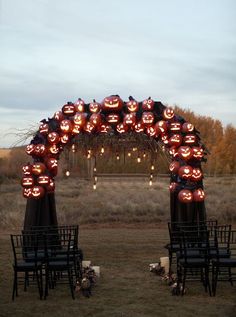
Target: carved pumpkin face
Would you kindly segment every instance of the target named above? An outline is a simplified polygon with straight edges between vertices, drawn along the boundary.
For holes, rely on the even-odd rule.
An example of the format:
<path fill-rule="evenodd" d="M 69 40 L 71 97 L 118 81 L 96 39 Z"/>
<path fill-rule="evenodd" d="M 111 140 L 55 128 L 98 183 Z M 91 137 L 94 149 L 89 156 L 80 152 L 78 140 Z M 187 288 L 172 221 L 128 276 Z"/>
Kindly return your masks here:
<path fill-rule="evenodd" d="M 170 164 L 169 169 L 171 173 L 176 174 L 177 174 L 180 167 L 180 163 L 177 161 L 172 161 Z"/>
<path fill-rule="evenodd" d="M 76 113 L 74 117 L 74 119 L 73 119 L 75 124 L 80 126 L 83 127 L 84 127 L 85 123 L 86 125 L 86 120 L 87 114 L 83 112 L 81 113 Z"/>
<path fill-rule="evenodd" d="M 37 179 L 38 184 L 42 185 L 45 186 L 43 185 L 48 185 L 50 181 L 50 177 L 47 175 L 40 175 Z"/>
<path fill-rule="evenodd" d="M 76 125 L 76 123 L 73 127 L 72 134 L 79 134 L 81 132 L 82 128 L 80 125 Z"/>
<path fill-rule="evenodd" d="M 142 122 L 145 126 L 149 126 L 153 124 L 154 122 L 154 118 L 155 120 L 154 114 L 151 112 L 143 112 L 141 120 Z"/>
<path fill-rule="evenodd" d="M 193 169 L 192 168 L 192 167 L 188 165 L 186 166 L 181 166 L 178 171 L 178 174 L 181 178 L 186 180 L 191 178 Z"/>
<path fill-rule="evenodd" d="M 182 136 L 179 134 L 175 134 L 171 136 L 169 140 L 169 145 L 172 146 L 179 147 L 181 145 L 182 141 Z"/>
<path fill-rule="evenodd" d="M 188 144 L 192 145 L 196 143 L 196 136 L 193 134 L 188 134 L 190 135 L 186 135 L 184 138 L 184 142 L 186 145 L 190 145 Z"/>
<path fill-rule="evenodd" d="M 62 112 L 61 111 L 57 111 L 56 113 L 55 111 L 54 118 L 54 119 L 58 121 L 62 121 L 64 118 L 64 116 Z"/>
<path fill-rule="evenodd" d="M 167 131 L 167 126 L 168 128 L 167 122 L 163 120 L 159 121 L 158 121 L 155 126 L 156 126 L 157 135 L 158 134 L 159 134 L 163 133 Z"/>
<path fill-rule="evenodd" d="M 62 109 L 63 114 L 67 115 L 68 116 L 73 116 L 75 114 L 76 110 L 74 104 L 70 102 L 69 102 L 63 106 Z"/>
<path fill-rule="evenodd" d="M 193 201 L 193 195 L 191 191 L 186 189 L 181 190 L 178 194 L 178 198 L 180 202 L 185 203 L 189 203 Z"/>
<path fill-rule="evenodd" d="M 97 113 L 93 113 L 90 118 L 90 122 L 95 126 L 97 126 L 101 124 L 102 120 L 102 119 L 101 115 Z"/>
<path fill-rule="evenodd" d="M 182 132 L 187 133 L 192 132 L 194 129 L 194 125 L 190 123 L 186 122 L 182 125 Z"/>
<path fill-rule="evenodd" d="M 162 142 L 167 145 L 168 143 L 169 145 L 168 135 L 166 134 L 162 134 L 161 137 Z"/>
<path fill-rule="evenodd" d="M 193 157 L 198 160 L 201 160 L 203 158 L 204 154 L 204 152 L 202 148 L 200 147 L 193 147 L 192 149 L 193 153 Z"/>
<path fill-rule="evenodd" d="M 61 134 L 60 137 L 60 142 L 63 144 L 67 144 L 69 142 L 70 138 L 68 134 L 64 133 L 65 134 Z"/>
<path fill-rule="evenodd" d="M 27 198 L 31 198 L 32 196 L 32 188 L 23 188 L 23 197 Z"/>
<path fill-rule="evenodd" d="M 44 144 L 39 144 L 35 145 L 33 154 L 36 156 L 40 157 L 44 157 L 42 156 L 46 155 L 46 148 Z"/>
<path fill-rule="evenodd" d="M 142 122 L 138 122 L 135 126 L 135 132 L 140 133 L 144 131 L 144 127 L 145 128 L 143 123 Z"/>
<path fill-rule="evenodd" d="M 39 162 L 35 163 L 32 165 L 32 173 L 35 175 L 39 175 L 44 173 L 46 169 L 46 167 L 43 163 Z"/>
<path fill-rule="evenodd" d="M 193 168 L 192 173 L 191 179 L 192 181 L 196 181 L 196 182 L 201 180 L 203 176 L 202 172 L 200 168 Z"/>
<path fill-rule="evenodd" d="M 70 120 L 64 119 L 66 120 L 62 120 L 60 124 L 60 128 L 62 132 L 66 133 L 70 133 L 72 131 L 73 127 L 72 122 Z"/>
<path fill-rule="evenodd" d="M 143 101 L 142 104 L 142 109 L 145 111 L 152 111 L 154 107 L 154 102 L 151 98 L 150 96 L 149 98 Z"/>
<path fill-rule="evenodd" d="M 41 134 L 46 135 L 48 133 L 49 129 L 49 125 L 46 123 L 44 123 L 42 122 L 39 127 L 39 131 Z"/>
<path fill-rule="evenodd" d="M 103 100 L 102 104 L 102 108 L 104 111 L 111 112 L 118 112 L 122 110 L 123 105 L 123 101 L 119 96 L 113 95 L 108 97 L 107 97 Z"/>
<path fill-rule="evenodd" d="M 74 103 L 75 109 L 75 111 L 78 112 L 84 112 L 84 110 L 85 102 L 80 98 Z"/>
<path fill-rule="evenodd" d="M 202 188 L 199 188 L 193 191 L 193 200 L 196 202 L 201 202 L 205 200 L 205 194 Z"/>
<path fill-rule="evenodd" d="M 32 197 L 36 199 L 42 198 L 44 196 L 45 192 L 44 188 L 41 186 L 34 186 L 32 189 Z"/>
<path fill-rule="evenodd" d="M 169 152 L 170 155 L 175 158 L 178 157 L 178 152 L 176 147 L 175 146 L 171 146 L 173 147 L 170 147 Z"/>
<path fill-rule="evenodd" d="M 28 155 L 32 155 L 34 151 L 35 145 L 34 144 L 30 144 L 26 146 L 26 150 L 25 150 Z"/>
<path fill-rule="evenodd" d="M 130 99 L 126 104 L 127 107 L 129 112 L 137 112 L 139 107 L 139 106 L 138 102 L 134 99 Z"/>
<path fill-rule="evenodd" d="M 119 123 L 116 127 L 116 130 L 120 133 L 124 133 L 128 131 L 128 126 L 123 123 Z"/>
<path fill-rule="evenodd" d="M 178 153 L 179 157 L 185 160 L 187 160 L 191 159 L 191 158 L 193 154 L 193 153 L 192 149 L 188 146 L 180 146 L 178 150 Z"/>
<path fill-rule="evenodd" d="M 49 171 L 56 170 L 57 170 L 58 166 L 58 162 L 57 159 L 56 159 L 52 157 L 48 158 L 47 157 L 46 164 L 46 165 Z"/>
<path fill-rule="evenodd" d="M 124 119 L 123 123 L 128 126 L 134 126 L 136 122 L 136 114 L 134 113 L 129 113 L 128 115 L 127 113 L 124 117 Z"/>
<path fill-rule="evenodd" d="M 92 133 L 95 129 L 95 125 L 90 122 L 87 122 L 84 127 L 84 131 L 86 131 L 88 133 Z"/>
<path fill-rule="evenodd" d="M 169 130 L 173 132 L 179 132 L 181 129 L 181 123 L 177 122 L 172 122 L 171 124 L 170 122 Z"/>
<path fill-rule="evenodd" d="M 49 151 L 50 153 L 55 155 L 59 153 L 60 149 L 59 148 L 56 144 L 53 144 L 53 145 L 49 147 Z"/>
<path fill-rule="evenodd" d="M 90 112 L 95 113 L 99 113 L 101 109 L 101 104 L 97 102 L 94 100 L 93 102 L 89 104 L 89 108 Z"/>
<path fill-rule="evenodd" d="M 111 124 L 116 124 L 120 121 L 120 117 L 119 114 L 112 113 L 112 114 L 107 115 L 106 117 L 106 121 L 110 123 Z"/>
<path fill-rule="evenodd" d="M 178 184 L 175 182 L 171 182 L 169 186 L 169 189 L 171 193 L 175 192 L 177 188 Z"/>
<path fill-rule="evenodd" d="M 32 165 L 30 164 L 26 164 L 28 165 L 24 165 L 22 168 L 22 171 L 25 177 L 26 176 L 31 175 L 32 171 Z"/>
<path fill-rule="evenodd" d="M 102 133 L 107 133 L 111 130 L 111 126 L 109 124 L 105 123 L 103 125 L 102 123 L 99 127 L 99 132 Z"/>
<path fill-rule="evenodd" d="M 48 142 L 51 144 L 56 144 L 60 141 L 60 137 L 58 133 L 56 132 L 50 132 L 47 137 Z"/>
<path fill-rule="evenodd" d="M 155 126 L 148 126 L 146 130 L 146 134 L 152 137 L 155 137 L 156 135 L 156 131 Z"/>
<path fill-rule="evenodd" d="M 34 178 L 31 176 L 24 176 L 22 179 L 21 184 L 22 186 L 28 188 L 34 186 Z"/>
<path fill-rule="evenodd" d="M 166 107 L 163 112 L 163 115 L 164 119 L 169 120 L 173 118 L 174 116 L 174 110 L 170 107 Z"/>

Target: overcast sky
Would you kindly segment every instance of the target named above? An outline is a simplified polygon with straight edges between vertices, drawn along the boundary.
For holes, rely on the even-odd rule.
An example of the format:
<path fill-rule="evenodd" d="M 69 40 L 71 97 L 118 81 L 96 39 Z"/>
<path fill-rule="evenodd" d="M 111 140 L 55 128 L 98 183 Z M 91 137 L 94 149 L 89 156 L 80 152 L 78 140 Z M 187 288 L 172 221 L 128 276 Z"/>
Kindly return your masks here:
<path fill-rule="evenodd" d="M 76 0 L 0 0 L 0 116 L 2 121 L 0 131 L 0 147 L 9 147 L 18 140 L 14 133 L 31 125 L 37 125 L 40 120 L 52 116 L 66 101 L 73 101 L 80 97 L 88 102 L 95 98 L 98 102 L 109 94 L 119 94 L 125 101 L 130 94 L 140 101 L 149 96 L 166 104 L 177 104 L 185 108 L 189 108 L 199 114 L 208 115 L 221 120 L 225 125 L 231 123 L 236 124 L 236 0 Z"/>

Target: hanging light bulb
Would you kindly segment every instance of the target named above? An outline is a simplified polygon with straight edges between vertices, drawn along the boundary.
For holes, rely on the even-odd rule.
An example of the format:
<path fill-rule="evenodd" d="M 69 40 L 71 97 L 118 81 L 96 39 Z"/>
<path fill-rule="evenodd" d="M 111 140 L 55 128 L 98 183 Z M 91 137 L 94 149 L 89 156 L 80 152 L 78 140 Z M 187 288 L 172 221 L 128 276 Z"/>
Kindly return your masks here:
<path fill-rule="evenodd" d="M 138 150 L 137 149 L 136 147 L 132 147 L 134 148 L 132 149 L 134 152 Z"/>
<path fill-rule="evenodd" d="M 151 172 L 150 176 L 150 180 L 154 179 L 153 178 L 153 174 Z"/>
<path fill-rule="evenodd" d="M 154 170 L 155 169 L 153 163 L 151 166 L 151 170 Z"/>
<path fill-rule="evenodd" d="M 143 153 L 143 158 L 147 157 L 146 156 L 146 152 Z"/>
<path fill-rule="evenodd" d="M 70 175 L 70 171 L 68 169 L 65 173 L 65 174 L 68 178 Z"/>
<path fill-rule="evenodd" d="M 98 180 L 97 176 L 94 176 L 94 180 L 97 184 L 97 178 Z"/>
<path fill-rule="evenodd" d="M 149 186 L 152 186 L 153 184 L 152 180 L 150 178 L 149 182 Z"/>
<path fill-rule="evenodd" d="M 96 190 L 96 183 L 93 184 L 93 189 Z"/>
<path fill-rule="evenodd" d="M 101 149 L 101 150 L 102 155 L 105 151 L 103 146 Z"/>
<path fill-rule="evenodd" d="M 141 161 L 141 159 L 139 155 L 137 158 L 137 162 L 140 163 Z"/>
<path fill-rule="evenodd" d="M 90 159 L 91 157 L 91 152 L 90 148 L 87 152 L 87 159 Z"/>
<path fill-rule="evenodd" d="M 129 158 L 131 155 L 131 153 L 129 152 L 127 154 Z"/>
<path fill-rule="evenodd" d="M 120 157 L 118 153 L 117 152 L 116 159 L 119 160 L 120 160 Z"/>
<path fill-rule="evenodd" d="M 97 171 L 96 166 L 94 166 L 93 171 L 96 172 Z"/>
<path fill-rule="evenodd" d="M 72 144 L 71 148 L 73 153 L 77 152 L 76 151 L 76 145 L 74 144 Z"/>

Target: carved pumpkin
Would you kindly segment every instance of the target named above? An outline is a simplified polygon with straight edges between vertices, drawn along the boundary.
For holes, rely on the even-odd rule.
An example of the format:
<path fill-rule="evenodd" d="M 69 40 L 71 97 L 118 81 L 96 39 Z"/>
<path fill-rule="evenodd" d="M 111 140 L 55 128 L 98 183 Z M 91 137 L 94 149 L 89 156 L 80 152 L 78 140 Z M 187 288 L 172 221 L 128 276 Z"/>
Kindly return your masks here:
<path fill-rule="evenodd" d="M 119 96 L 115 95 L 111 95 L 111 96 L 104 98 L 104 100 L 102 102 L 102 109 L 106 112 L 118 112 L 122 110 L 123 105 L 123 101 Z"/>
<path fill-rule="evenodd" d="M 60 139 L 60 137 L 58 133 L 56 132 L 50 132 L 47 137 L 48 142 L 51 144 L 55 144 L 59 143 Z"/>
<path fill-rule="evenodd" d="M 193 195 L 191 191 L 186 189 L 181 190 L 178 194 L 178 198 L 180 202 L 185 203 L 189 203 L 193 201 Z"/>
<path fill-rule="evenodd" d="M 28 155 L 33 155 L 34 150 L 35 146 L 34 144 L 31 144 L 27 145 L 25 150 Z"/>
<path fill-rule="evenodd" d="M 142 122 L 145 126 L 149 126 L 153 124 L 154 122 L 154 118 L 155 120 L 154 114 L 151 112 L 143 112 L 141 120 Z"/>
<path fill-rule="evenodd" d="M 57 155 L 59 153 L 60 149 L 56 144 L 54 144 L 50 146 L 49 149 L 48 149 L 51 154 Z"/>
<path fill-rule="evenodd" d="M 32 197 L 36 199 L 42 198 L 43 197 L 45 193 L 45 189 L 41 186 L 34 186 L 32 189 Z"/>
<path fill-rule="evenodd" d="M 24 176 L 21 181 L 21 185 L 24 187 L 29 188 L 33 186 L 34 186 L 34 178 L 31 176 Z"/>
<path fill-rule="evenodd" d="M 28 163 L 29 164 L 24 165 L 22 168 L 23 175 L 26 176 L 31 175 L 32 171 L 32 165 Z"/>
<path fill-rule="evenodd" d="M 194 129 L 194 125 L 190 123 L 186 122 L 182 125 L 182 132 L 187 133 L 192 132 Z"/>
<path fill-rule="evenodd" d="M 84 112 L 84 109 L 85 103 L 81 98 L 77 98 L 79 99 L 74 103 L 76 113 L 77 112 Z"/>
<path fill-rule="evenodd" d="M 71 121 L 67 119 L 63 120 L 62 120 L 60 124 L 60 128 L 62 132 L 66 133 L 70 133 L 72 131 L 73 127 L 73 125 Z"/>
<path fill-rule="evenodd" d="M 110 115 L 109 113 L 106 117 L 106 121 L 111 124 L 116 124 L 120 121 L 120 117 L 119 114 L 111 113 Z"/>
<path fill-rule="evenodd" d="M 171 124 L 170 122 L 169 129 L 170 131 L 175 132 L 179 132 L 181 129 L 181 123 L 177 122 L 172 122 Z"/>
<path fill-rule="evenodd" d="M 116 127 L 117 132 L 122 133 L 124 133 L 128 131 L 128 126 L 123 123 L 119 123 Z"/>
<path fill-rule="evenodd" d="M 79 113 L 76 113 L 74 116 L 73 121 L 74 119 L 74 124 L 78 125 L 82 127 L 84 127 L 84 126 L 86 123 L 87 114 L 83 112 Z"/>
<path fill-rule="evenodd" d="M 177 174 L 180 167 L 180 163 L 177 161 L 172 161 L 170 164 L 169 169 L 171 173 L 176 174 Z"/>
<path fill-rule="evenodd" d="M 168 128 L 167 122 L 163 120 L 159 121 L 158 121 L 155 126 L 156 128 L 157 134 L 165 133 L 167 130 L 167 126 Z"/>
<path fill-rule="evenodd" d="M 27 198 L 31 198 L 32 196 L 32 188 L 23 188 L 23 197 Z"/>
<path fill-rule="evenodd" d="M 129 97 L 129 100 L 126 104 L 127 107 L 129 112 L 137 112 L 139 108 L 139 105 L 137 101 L 131 97 Z"/>
<path fill-rule="evenodd" d="M 142 107 L 143 111 L 152 111 L 154 106 L 154 100 L 150 99 L 152 98 L 150 96 L 149 98 L 143 101 L 142 103 Z"/>
<path fill-rule="evenodd" d="M 57 111 L 56 113 L 55 111 L 54 118 L 54 119 L 58 121 L 62 121 L 64 118 L 64 116 L 62 112 L 61 111 Z"/>
<path fill-rule="evenodd" d="M 39 162 L 37 162 L 33 164 L 32 167 L 32 173 L 35 175 L 39 175 L 44 173 L 46 169 L 46 167 L 43 163 Z"/>
<path fill-rule="evenodd" d="M 79 134 L 81 132 L 82 128 L 80 125 L 75 124 L 73 127 L 72 134 Z"/>
<path fill-rule="evenodd" d="M 90 118 L 90 122 L 95 126 L 97 126 L 101 124 L 102 120 L 101 114 L 97 113 L 93 113 Z"/>
<path fill-rule="evenodd" d="M 89 108 L 90 112 L 95 113 L 99 113 L 101 109 L 101 104 L 97 102 L 95 101 L 97 100 L 93 100 L 93 102 L 89 104 Z"/>
<path fill-rule="evenodd" d="M 124 117 L 123 123 L 128 126 L 134 126 L 136 123 L 136 115 L 133 111 L 133 113 L 126 114 Z"/>
<path fill-rule="evenodd" d="M 135 127 L 135 132 L 139 133 L 144 131 L 144 127 L 145 128 L 143 123 L 142 122 L 138 122 L 135 126 L 134 129 Z"/>
<path fill-rule="evenodd" d="M 47 175 L 40 175 L 37 179 L 37 183 L 44 186 L 49 184 L 50 180 L 50 177 Z"/>
<path fill-rule="evenodd" d="M 99 132 L 102 133 L 107 133 L 111 130 L 111 126 L 109 124 L 105 123 L 103 124 L 101 124 L 99 128 Z"/>
<path fill-rule="evenodd" d="M 169 143 L 168 136 L 167 134 L 162 134 L 161 137 L 162 142 L 167 145 Z"/>
<path fill-rule="evenodd" d="M 61 134 L 60 137 L 60 142 L 63 144 L 67 144 L 69 142 L 70 138 L 68 134 L 64 133 L 65 134 Z"/>
<path fill-rule="evenodd" d="M 184 144 L 188 145 L 192 145 L 196 143 L 196 136 L 193 134 L 189 134 L 185 136 L 184 137 Z"/>
<path fill-rule="evenodd" d="M 191 166 L 187 165 L 185 166 L 181 166 L 178 171 L 178 174 L 181 178 L 186 180 L 191 178 L 193 170 L 193 168 Z"/>
<path fill-rule="evenodd" d="M 178 153 L 179 157 L 185 160 L 187 160 L 191 159 L 191 158 L 193 154 L 193 153 L 192 149 L 188 146 L 180 146 L 178 150 Z"/>
<path fill-rule="evenodd" d="M 48 133 L 49 129 L 49 125 L 47 123 L 41 122 L 39 127 L 39 131 L 42 135 L 46 135 Z"/>
<path fill-rule="evenodd" d="M 177 188 L 178 184 L 179 183 L 173 182 L 171 182 L 169 186 L 169 189 L 171 193 L 175 192 Z"/>
<path fill-rule="evenodd" d="M 201 202 L 205 200 L 205 194 L 202 188 L 199 188 L 193 191 L 193 200 L 196 202 Z"/>
<path fill-rule="evenodd" d="M 194 147 L 192 148 L 193 156 L 194 158 L 198 160 L 201 160 L 203 158 L 204 154 L 204 152 L 202 148 L 200 147 Z"/>
<path fill-rule="evenodd" d="M 175 158 L 178 157 L 178 151 L 176 147 L 175 146 L 171 146 L 169 150 L 169 154 L 173 157 Z"/>
<path fill-rule="evenodd" d="M 169 140 L 169 145 L 172 146 L 179 147 L 181 145 L 182 141 L 182 136 L 179 134 L 175 134 L 171 136 Z"/>
<path fill-rule="evenodd" d="M 86 131 L 88 133 L 92 133 L 95 129 L 95 125 L 90 122 L 87 122 L 84 127 L 84 131 Z"/>
<path fill-rule="evenodd" d="M 156 135 L 156 131 L 155 126 L 148 126 L 146 130 L 146 134 L 152 137 L 155 137 Z"/>
<path fill-rule="evenodd" d="M 163 112 L 163 115 L 164 119 L 169 120 L 173 118 L 174 116 L 174 110 L 170 107 L 166 107 Z"/>
<path fill-rule="evenodd" d="M 54 157 L 49 157 L 48 159 L 47 157 L 46 163 L 45 161 L 47 167 L 49 171 L 50 172 L 55 176 L 57 174 L 58 168 L 58 163 L 57 159 L 53 158 Z"/>
<path fill-rule="evenodd" d="M 191 178 L 191 180 L 196 182 L 201 180 L 203 176 L 202 172 L 200 168 L 193 168 Z"/>
<path fill-rule="evenodd" d="M 75 114 L 76 110 L 76 108 L 73 103 L 69 102 L 63 106 L 62 109 L 63 114 L 69 116 L 73 116 Z"/>
<path fill-rule="evenodd" d="M 39 144 L 35 145 L 33 154 L 36 156 L 40 157 L 44 157 L 42 156 L 46 155 L 47 150 L 46 149 L 45 145 L 43 144 Z"/>

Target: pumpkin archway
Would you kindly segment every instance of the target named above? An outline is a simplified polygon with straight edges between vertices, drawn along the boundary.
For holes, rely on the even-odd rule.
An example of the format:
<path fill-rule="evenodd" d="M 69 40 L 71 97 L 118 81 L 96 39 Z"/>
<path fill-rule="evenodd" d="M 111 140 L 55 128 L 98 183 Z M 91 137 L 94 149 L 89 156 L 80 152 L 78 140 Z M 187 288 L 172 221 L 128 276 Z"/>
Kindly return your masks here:
<path fill-rule="evenodd" d="M 83 135 L 96 135 L 105 134 L 109 136 L 137 133 L 161 143 L 170 158 L 170 177 L 171 221 L 192 221 L 205 220 L 205 207 L 204 203 L 205 195 L 203 189 L 201 162 L 206 160 L 206 151 L 200 139 L 199 133 L 191 123 L 174 113 L 173 109 L 149 98 L 141 102 L 136 101 L 132 96 L 126 103 L 117 95 L 111 95 L 99 103 L 94 100 L 87 105 L 80 97 L 75 103 L 69 102 L 63 106 L 61 110 L 57 111 L 52 118 L 42 120 L 38 130 L 28 146 L 26 146 L 26 153 L 32 157 L 33 162 L 24 165 L 22 169 L 23 173 L 22 181 L 23 191 L 23 196 L 28 199 L 25 218 L 25 227 L 32 225 L 48 225 L 56 223 L 56 212 L 54 196 L 55 184 L 54 179 L 57 174 L 57 168 L 58 160 L 64 148 Z"/>

